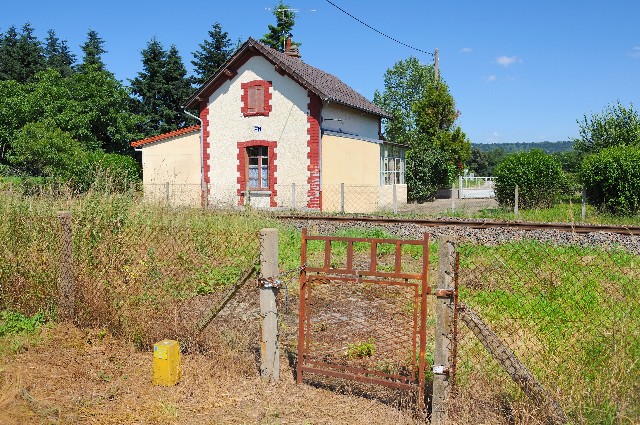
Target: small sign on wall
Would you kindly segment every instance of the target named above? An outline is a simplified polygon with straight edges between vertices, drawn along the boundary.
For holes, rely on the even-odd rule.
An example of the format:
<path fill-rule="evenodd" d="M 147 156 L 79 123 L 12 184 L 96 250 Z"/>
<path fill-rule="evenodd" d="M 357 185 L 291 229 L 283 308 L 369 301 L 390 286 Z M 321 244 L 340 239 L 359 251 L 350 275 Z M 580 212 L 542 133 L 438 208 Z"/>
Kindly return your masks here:
<path fill-rule="evenodd" d="M 262 127 L 260 126 L 255 125 L 254 127 L 253 125 L 254 132 L 257 132 L 258 133 L 262 131 Z"/>

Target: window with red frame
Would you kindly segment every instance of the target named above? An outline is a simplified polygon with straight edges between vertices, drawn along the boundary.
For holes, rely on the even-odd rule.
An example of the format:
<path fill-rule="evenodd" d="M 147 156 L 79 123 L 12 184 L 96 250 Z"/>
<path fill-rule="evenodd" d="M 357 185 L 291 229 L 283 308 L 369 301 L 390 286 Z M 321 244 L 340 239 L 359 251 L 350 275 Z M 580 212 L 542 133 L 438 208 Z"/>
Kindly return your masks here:
<path fill-rule="evenodd" d="M 247 185 L 249 190 L 269 190 L 269 170 L 268 147 L 264 146 L 247 147 L 248 165 L 248 174 Z"/>
<path fill-rule="evenodd" d="M 242 113 L 246 116 L 256 116 L 254 115 L 268 116 L 272 109 L 270 102 L 272 94 L 268 91 L 271 86 L 271 82 L 262 80 L 255 80 L 257 81 L 246 82 L 241 85 L 243 91 L 242 98 Z"/>

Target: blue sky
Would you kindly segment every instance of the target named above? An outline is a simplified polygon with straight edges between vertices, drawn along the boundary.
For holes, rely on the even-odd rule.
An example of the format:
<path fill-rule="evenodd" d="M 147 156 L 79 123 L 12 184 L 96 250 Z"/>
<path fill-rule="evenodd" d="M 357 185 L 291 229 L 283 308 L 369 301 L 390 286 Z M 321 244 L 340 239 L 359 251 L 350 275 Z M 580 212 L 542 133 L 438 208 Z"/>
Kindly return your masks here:
<path fill-rule="evenodd" d="M 595 1 L 539 0 L 534 2 L 450 0 L 441 2 L 362 0 L 331 0 L 369 25 L 405 43 L 426 51 L 439 49 L 441 74 L 449 85 L 461 115 L 458 123 L 474 143 L 559 141 L 578 137 L 578 118 L 600 112 L 608 105 L 617 102 L 640 108 L 640 0 Z M 4 0 L 0 17 L 0 31 L 30 22 L 42 40 L 52 28 L 81 57 L 79 47 L 85 40 L 89 28 L 96 30 L 106 42 L 104 59 L 109 69 L 125 84 L 141 70 L 141 51 L 154 35 L 167 46 L 175 43 L 190 71 L 192 53 L 205 38 L 212 24 L 218 21 L 233 40 L 262 37 L 274 19 L 270 11 L 277 0 L 216 1 L 182 2 L 159 0 L 144 0 L 99 2 L 70 0 L 59 2 L 35 0 L 21 2 Z M 371 100 L 376 89 L 382 90 L 384 72 L 398 61 L 413 55 L 425 63 L 432 62 L 432 56 L 411 50 L 377 34 L 336 9 L 324 0 L 292 0 L 284 3 L 299 10 L 293 39 L 302 43 L 301 52 L 304 61 L 337 76 Z"/>

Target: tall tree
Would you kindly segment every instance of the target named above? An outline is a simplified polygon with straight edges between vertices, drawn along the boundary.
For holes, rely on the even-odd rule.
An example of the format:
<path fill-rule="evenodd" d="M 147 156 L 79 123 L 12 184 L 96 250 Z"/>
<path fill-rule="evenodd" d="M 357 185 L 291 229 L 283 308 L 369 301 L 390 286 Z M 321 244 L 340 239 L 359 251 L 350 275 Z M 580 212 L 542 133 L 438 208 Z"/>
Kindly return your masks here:
<path fill-rule="evenodd" d="M 228 59 L 232 52 L 232 43 L 228 36 L 228 33 L 222 30 L 220 23 L 216 22 L 208 32 L 209 38 L 204 40 L 203 43 L 199 44 L 200 50 L 192 53 L 195 59 L 191 62 L 194 66 L 196 76 L 192 78 L 196 84 L 201 85 L 219 69 Z"/>
<path fill-rule="evenodd" d="M 75 56 L 69 49 L 66 40 L 60 40 L 56 35 L 54 30 L 50 28 L 45 42 L 44 51 L 46 58 L 47 67 L 57 70 L 63 77 L 67 77 L 74 73 L 73 66 L 75 60 Z"/>
<path fill-rule="evenodd" d="M 375 92 L 374 102 L 390 113 L 394 119 L 385 121 L 384 133 L 387 140 L 400 143 L 409 147 L 407 158 L 407 180 L 410 199 L 421 201 L 430 199 L 438 188 L 449 184 L 449 180 L 455 172 L 455 167 L 460 169 L 470 153 L 470 143 L 465 134 L 455 123 L 459 113 L 445 82 L 435 80 L 433 65 L 423 65 L 415 58 L 411 57 L 406 60 L 398 62 L 386 72 L 384 80 L 385 88 L 384 92 Z M 424 169 L 444 163 L 450 171 L 440 167 L 437 172 Z"/>
<path fill-rule="evenodd" d="M 181 105 L 192 91 L 189 81 L 186 77 L 186 70 L 176 47 L 172 45 L 168 53 L 160 42 L 154 37 L 142 52 L 142 59 L 143 69 L 131 83 L 132 92 L 138 97 L 138 109 L 148 118 L 142 131 L 147 135 L 152 135 L 174 130 L 183 126 L 190 121 L 182 111 Z"/>
<path fill-rule="evenodd" d="M 83 60 L 79 67 L 80 72 L 85 72 L 90 68 L 100 71 L 104 71 L 106 68 L 101 56 L 107 52 L 104 48 L 104 41 L 95 30 L 89 30 L 87 34 L 87 40 L 81 47 L 83 54 Z"/>
<path fill-rule="evenodd" d="M 262 37 L 261 42 L 268 46 L 281 52 L 284 52 L 284 45 L 287 35 L 291 33 L 292 29 L 295 24 L 295 12 L 287 5 L 283 4 L 282 0 L 280 0 L 278 5 L 274 8 L 273 13 L 276 19 L 276 25 L 268 25 L 269 32 Z M 300 43 L 292 43 L 299 47 Z"/>
<path fill-rule="evenodd" d="M 32 80 L 35 75 L 46 68 L 45 58 L 42 44 L 34 34 L 34 29 L 29 23 L 25 23 L 22 28 L 19 36 L 14 26 L 10 27 L 0 40 L 0 79 L 9 80 L 15 80 L 19 82 L 26 82 Z"/>

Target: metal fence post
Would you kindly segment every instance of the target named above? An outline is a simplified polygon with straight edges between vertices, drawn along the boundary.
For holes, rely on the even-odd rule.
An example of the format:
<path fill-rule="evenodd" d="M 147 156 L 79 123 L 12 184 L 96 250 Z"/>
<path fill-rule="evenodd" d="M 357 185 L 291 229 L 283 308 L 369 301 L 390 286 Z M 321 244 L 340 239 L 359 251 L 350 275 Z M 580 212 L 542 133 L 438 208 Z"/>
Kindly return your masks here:
<path fill-rule="evenodd" d="M 340 190 L 340 196 L 341 208 L 340 210 L 343 215 L 345 212 L 345 190 L 344 183 L 341 183 Z"/>
<path fill-rule="evenodd" d="M 517 215 L 519 214 L 519 190 L 518 185 L 515 185 L 514 202 L 514 214 Z"/>
<path fill-rule="evenodd" d="M 292 192 L 291 198 L 292 196 L 291 205 L 291 209 L 294 210 L 296 209 L 296 187 L 295 183 L 292 183 L 291 190 L 292 190 L 291 194 Z"/>
<path fill-rule="evenodd" d="M 446 236 L 439 239 L 439 246 L 438 283 L 436 293 L 437 298 L 435 308 L 436 324 L 434 358 L 433 373 L 434 373 L 433 384 L 432 412 L 431 425 L 445 425 L 447 414 L 447 405 L 451 387 L 450 374 L 452 367 L 450 352 L 454 336 L 453 328 L 454 300 L 455 244 L 452 238 Z"/>
<path fill-rule="evenodd" d="M 279 358 L 279 340 L 278 319 L 277 302 L 278 290 L 277 286 L 269 285 L 260 285 L 260 308 L 262 320 L 261 339 L 260 343 L 261 355 L 261 376 L 265 379 L 272 381 L 278 381 L 280 369 Z M 260 230 L 260 250 L 261 276 L 263 279 L 276 278 L 278 274 L 278 230 L 274 228 L 266 228 Z"/>
<path fill-rule="evenodd" d="M 582 194 L 581 217 L 583 223 L 586 219 L 586 188 L 583 187 Z"/>
<path fill-rule="evenodd" d="M 65 320 L 73 319 L 75 315 L 75 296 L 73 266 L 72 239 L 72 216 L 70 211 L 58 211 L 57 216 L 61 225 L 62 231 L 60 257 L 60 270 L 58 286 L 58 313 L 59 317 Z"/>

